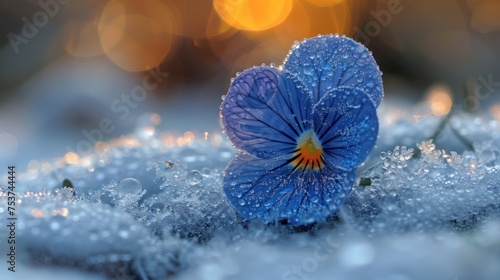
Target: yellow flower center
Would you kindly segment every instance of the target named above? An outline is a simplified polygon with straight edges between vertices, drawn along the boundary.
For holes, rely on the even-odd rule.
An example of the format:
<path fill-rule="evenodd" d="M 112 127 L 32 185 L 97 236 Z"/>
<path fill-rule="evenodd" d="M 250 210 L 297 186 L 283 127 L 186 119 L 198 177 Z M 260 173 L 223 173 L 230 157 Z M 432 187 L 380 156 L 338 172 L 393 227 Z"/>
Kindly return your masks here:
<path fill-rule="evenodd" d="M 294 154 L 294 159 L 291 163 L 294 169 L 300 168 L 305 169 L 309 168 L 315 170 L 321 169 L 324 165 L 322 148 L 321 144 L 316 135 L 313 131 L 306 131 L 299 138 L 297 142 L 297 150 Z"/>

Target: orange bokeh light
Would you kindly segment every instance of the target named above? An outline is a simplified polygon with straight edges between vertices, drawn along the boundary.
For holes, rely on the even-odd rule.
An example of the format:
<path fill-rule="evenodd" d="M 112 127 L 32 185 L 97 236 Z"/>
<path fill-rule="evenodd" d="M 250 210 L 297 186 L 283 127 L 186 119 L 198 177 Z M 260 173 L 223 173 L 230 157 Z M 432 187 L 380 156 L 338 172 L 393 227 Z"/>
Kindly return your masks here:
<path fill-rule="evenodd" d="M 206 25 L 205 37 L 212 39 L 211 37 L 219 37 L 218 40 L 221 37 L 228 37 L 233 34 L 238 30 L 220 18 L 215 10 L 212 9 L 208 21 Z"/>
<path fill-rule="evenodd" d="M 66 41 L 65 48 L 68 53 L 74 56 L 81 57 L 86 57 L 98 55 L 103 53 L 102 47 L 99 41 L 98 22 L 94 20 L 85 22 L 79 21 L 74 21 L 68 24 L 66 28 L 68 37 Z"/>
<path fill-rule="evenodd" d="M 64 159 L 66 163 L 70 164 L 74 164 L 78 163 L 79 158 L 77 154 L 72 152 L 69 152 L 65 154 Z"/>
<path fill-rule="evenodd" d="M 279 24 L 285 20 L 292 10 L 293 1 L 289 0 L 278 0 L 274 1 L 262 0 L 214 0 L 213 4 L 215 9 L 221 18 L 229 24 L 239 29 L 245 30 L 258 31 L 269 29 Z"/>
<path fill-rule="evenodd" d="M 490 111 L 491 115 L 499 121 L 500 121 L 500 104 L 496 104 L 492 106 L 491 105 Z"/>
<path fill-rule="evenodd" d="M 309 33 L 309 37 L 317 36 L 319 34 L 324 34 L 337 33 L 342 34 L 349 35 L 351 28 L 351 11 L 347 2 L 345 1 L 341 1 L 335 5 L 328 7 L 320 8 L 313 5 L 307 6 L 308 15 L 311 22 L 311 28 Z"/>
<path fill-rule="evenodd" d="M 500 10 L 500 5 L 496 0 L 495 3 L 491 2 L 484 3 L 475 9 L 471 18 L 471 27 L 474 29 L 479 31 L 483 33 L 487 33 L 500 30 L 500 16 L 499 18 Z"/>
<path fill-rule="evenodd" d="M 315 19 L 311 19 L 307 9 L 302 2 L 298 1 L 294 3 L 292 11 L 284 22 L 273 29 L 276 36 L 288 48 L 294 41 L 309 37 L 311 32 L 311 22 Z"/>
<path fill-rule="evenodd" d="M 116 64 L 125 69 L 131 71 L 141 71 L 149 69 L 156 66 L 164 60 L 172 46 L 177 26 L 174 15 L 163 3 L 157 0 L 152 0 L 140 3 L 135 1 L 129 0 L 118 1 L 114 0 L 107 4 L 102 13 L 99 24 L 99 34 L 102 47 L 107 56 Z"/>
<path fill-rule="evenodd" d="M 32 216 L 37 217 L 35 218 L 40 218 L 44 216 L 44 212 L 41 209 L 35 208 L 34 207 L 31 211 Z"/>
<path fill-rule="evenodd" d="M 330 6 L 341 3 L 341 2 L 345 2 L 345 0 L 306 0 L 309 2 L 314 5 L 321 7 L 325 7 Z"/>
<path fill-rule="evenodd" d="M 427 101 L 431 108 L 433 114 L 437 116 L 442 116 L 448 114 L 452 106 L 451 91 L 448 86 L 442 85 L 435 85 L 430 89 L 428 94 Z"/>

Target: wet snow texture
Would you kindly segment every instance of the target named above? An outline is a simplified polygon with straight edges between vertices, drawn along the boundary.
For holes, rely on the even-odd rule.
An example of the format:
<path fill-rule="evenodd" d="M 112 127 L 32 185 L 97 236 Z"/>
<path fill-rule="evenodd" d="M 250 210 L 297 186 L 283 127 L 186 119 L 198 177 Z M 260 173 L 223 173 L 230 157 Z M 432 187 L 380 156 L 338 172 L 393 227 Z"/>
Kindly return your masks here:
<path fill-rule="evenodd" d="M 107 149 L 78 160 L 78 164 L 70 164 L 61 159 L 46 162 L 37 160 L 26 172 L 17 174 L 18 221 L 17 234 L 17 254 L 21 262 L 16 273 L 1 271 L 2 279 L 27 279 L 35 275 L 39 279 L 55 279 L 62 276 L 68 279 L 166 279 L 320 279 L 500 279 L 500 130 L 499 123 L 487 116 L 457 115 L 451 118 L 448 126 L 434 143 L 424 141 L 432 135 L 441 119 L 427 118 L 415 123 L 411 118 L 400 118 L 396 123 L 387 121 L 393 109 L 382 106 L 378 113 L 381 118 L 381 131 L 376 149 L 359 169 L 357 183 L 346 204 L 336 216 L 323 223 L 306 228 L 295 228 L 285 225 L 264 225 L 256 221 L 245 223 L 225 200 L 221 185 L 222 171 L 235 152 L 226 139 L 218 134 L 187 135 L 179 137 L 134 135 L 107 143 Z M 464 151 L 449 127 L 453 128 L 474 143 L 474 151 Z M 0 197 L 0 220 L 7 221 L 6 195 Z M 71 181 L 75 190 L 61 187 L 65 177 Z M 6 230 L 0 230 L 0 240 L 6 240 Z M 6 242 L 1 241 L 1 252 L 6 252 Z M 370 178 L 371 184 L 366 186 L 366 178 Z"/>

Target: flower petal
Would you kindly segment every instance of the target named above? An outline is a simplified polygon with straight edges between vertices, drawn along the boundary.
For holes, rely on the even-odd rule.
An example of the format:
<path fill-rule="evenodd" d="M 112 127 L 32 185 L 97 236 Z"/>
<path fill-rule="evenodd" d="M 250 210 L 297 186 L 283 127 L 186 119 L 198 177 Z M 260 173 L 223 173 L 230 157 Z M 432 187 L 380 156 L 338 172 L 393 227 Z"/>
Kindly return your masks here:
<path fill-rule="evenodd" d="M 377 108 L 382 100 L 383 94 L 381 73 L 370 51 L 361 44 L 347 37 L 335 35 L 328 35 L 307 39 L 294 46 L 285 60 L 283 68 L 298 76 L 312 94 L 314 102 L 319 101 L 325 93 L 333 89 L 341 86 L 357 88 L 368 94 Z"/>
<path fill-rule="evenodd" d="M 227 135 L 233 144 L 239 149 L 261 158 L 269 158 L 291 153 L 296 149 L 297 139 L 303 132 L 311 128 L 311 114 L 310 109 L 312 105 L 310 94 L 304 91 L 304 87 L 296 77 L 288 72 L 271 67 L 254 67 L 241 73 L 233 80 L 229 90 L 221 106 L 222 122 Z"/>
<path fill-rule="evenodd" d="M 338 168 L 346 170 L 353 170 L 362 163 L 374 147 L 378 133 L 378 121 L 375 108 L 369 97 L 363 92 L 359 90 L 351 88 L 338 88 L 330 91 L 314 106 L 313 110 L 314 128 L 325 154 L 325 158 Z"/>
<path fill-rule="evenodd" d="M 329 216 L 335 213 L 345 201 L 353 185 L 355 176 L 354 171 L 347 172 L 336 169 L 331 166 L 326 166 L 320 170 L 302 169 L 293 171 L 289 161 L 284 157 L 276 159 L 260 159 L 244 153 L 239 153 L 235 159 L 230 162 L 224 173 L 223 185 L 225 193 L 231 203 L 245 219 L 258 219 L 264 222 L 275 222 L 286 220 L 293 225 L 301 225 L 325 220 Z"/>

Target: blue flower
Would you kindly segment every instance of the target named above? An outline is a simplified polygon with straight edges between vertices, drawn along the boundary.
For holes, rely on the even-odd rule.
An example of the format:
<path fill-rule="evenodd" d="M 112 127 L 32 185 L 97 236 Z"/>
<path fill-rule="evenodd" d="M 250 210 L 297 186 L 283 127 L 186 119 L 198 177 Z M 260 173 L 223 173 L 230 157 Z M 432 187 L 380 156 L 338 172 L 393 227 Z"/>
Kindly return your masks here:
<path fill-rule="evenodd" d="M 224 173 L 223 185 L 226 196 L 239 213 L 246 219 L 258 219 L 264 222 L 276 222 L 285 220 L 293 225 L 301 225 L 324 220 L 336 212 L 345 201 L 354 183 L 356 169 L 373 149 L 378 133 L 378 122 L 376 110 L 382 99 L 383 91 L 380 71 L 370 52 L 362 45 L 349 38 L 329 35 L 307 39 L 293 47 L 281 68 L 262 66 L 245 70 L 234 79 L 221 106 L 222 123 L 229 139 L 240 152 L 229 164 Z"/>

